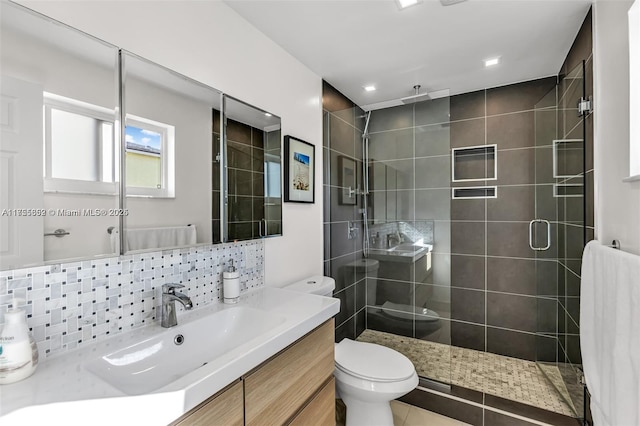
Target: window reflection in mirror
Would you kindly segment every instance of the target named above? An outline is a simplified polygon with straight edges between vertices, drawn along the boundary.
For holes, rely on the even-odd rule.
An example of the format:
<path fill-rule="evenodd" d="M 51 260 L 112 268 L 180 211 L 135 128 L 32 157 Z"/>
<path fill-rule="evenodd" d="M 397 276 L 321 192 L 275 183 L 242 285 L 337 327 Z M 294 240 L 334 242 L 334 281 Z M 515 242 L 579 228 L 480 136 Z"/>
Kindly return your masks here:
<path fill-rule="evenodd" d="M 125 237 L 124 247 L 126 252 L 188 246 L 201 243 L 220 242 L 212 237 L 214 229 L 219 229 L 219 220 L 212 216 L 213 193 L 219 189 L 219 184 L 212 179 L 213 168 L 212 159 L 217 152 L 212 110 L 220 110 L 220 92 L 132 54 L 122 51 L 123 71 L 125 129 L 124 133 L 126 198 Z"/>
<path fill-rule="evenodd" d="M 228 196 L 227 200 L 228 236 L 229 241 L 263 238 L 282 234 L 281 177 L 281 121 L 279 117 L 256 108 L 230 97 L 226 97 L 225 106 L 226 126 L 227 178 Z"/>
<path fill-rule="evenodd" d="M 118 225 L 118 135 L 115 131 L 117 98 L 117 48 L 8 2 L 2 2 L 0 30 L 2 121 L 0 143 L 0 268 L 5 269 L 43 264 L 43 262 L 118 254 L 112 245 L 106 228 Z M 51 235 L 58 229 L 65 230 L 61 236 Z"/>

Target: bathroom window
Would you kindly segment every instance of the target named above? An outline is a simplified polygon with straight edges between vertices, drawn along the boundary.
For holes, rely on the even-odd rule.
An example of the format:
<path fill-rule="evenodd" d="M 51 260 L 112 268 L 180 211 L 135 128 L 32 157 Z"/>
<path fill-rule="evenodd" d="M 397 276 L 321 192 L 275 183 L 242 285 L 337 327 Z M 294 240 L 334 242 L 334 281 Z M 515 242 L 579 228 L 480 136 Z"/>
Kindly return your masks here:
<path fill-rule="evenodd" d="M 168 124 L 162 123 L 131 115 L 127 115 L 125 130 L 125 149 L 127 195 L 136 196 L 161 197 L 175 197 L 174 143 L 175 127 Z"/>
<path fill-rule="evenodd" d="M 116 185 L 118 171 L 117 167 L 114 128 L 114 111 L 94 105 L 44 92 L 44 119 L 44 191 L 95 193 L 115 194 L 117 190 Z"/>

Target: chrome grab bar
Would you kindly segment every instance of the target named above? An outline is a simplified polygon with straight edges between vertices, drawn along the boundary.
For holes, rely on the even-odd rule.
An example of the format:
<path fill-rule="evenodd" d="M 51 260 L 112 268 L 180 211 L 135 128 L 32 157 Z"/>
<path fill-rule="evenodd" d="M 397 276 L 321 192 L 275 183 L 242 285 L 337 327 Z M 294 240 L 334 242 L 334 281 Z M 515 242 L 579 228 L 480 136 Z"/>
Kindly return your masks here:
<path fill-rule="evenodd" d="M 551 245 L 551 229 L 550 222 L 546 220 L 542 219 L 535 219 L 529 222 L 529 245 L 532 250 L 537 251 L 545 251 L 549 249 Z M 534 237 L 533 232 L 535 223 L 542 223 L 546 224 L 547 228 L 547 239 L 546 246 L 542 247 L 535 247 L 533 244 Z"/>
<path fill-rule="evenodd" d="M 56 229 L 54 232 L 50 233 L 45 233 L 44 236 L 54 236 L 60 238 L 65 236 L 66 235 L 70 235 L 70 232 L 67 231 L 63 229 Z"/>

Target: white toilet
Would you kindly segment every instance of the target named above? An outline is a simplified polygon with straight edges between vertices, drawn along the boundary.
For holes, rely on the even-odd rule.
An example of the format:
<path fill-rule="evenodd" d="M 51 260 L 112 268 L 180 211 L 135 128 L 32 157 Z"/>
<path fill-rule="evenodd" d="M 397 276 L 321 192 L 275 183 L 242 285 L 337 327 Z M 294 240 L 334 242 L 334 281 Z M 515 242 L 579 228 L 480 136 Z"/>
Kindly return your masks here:
<path fill-rule="evenodd" d="M 346 426 L 372 425 L 393 426 L 393 418 L 390 406 L 390 401 L 405 395 L 418 385 L 418 376 L 412 363 L 408 358 L 396 351 L 380 345 L 344 339 L 335 345 L 335 366 L 334 375 L 336 380 L 337 396 L 341 397 L 347 408 Z M 321 276 L 314 276 L 284 287 L 288 290 L 299 291 L 331 297 L 335 286 L 333 278 Z"/>

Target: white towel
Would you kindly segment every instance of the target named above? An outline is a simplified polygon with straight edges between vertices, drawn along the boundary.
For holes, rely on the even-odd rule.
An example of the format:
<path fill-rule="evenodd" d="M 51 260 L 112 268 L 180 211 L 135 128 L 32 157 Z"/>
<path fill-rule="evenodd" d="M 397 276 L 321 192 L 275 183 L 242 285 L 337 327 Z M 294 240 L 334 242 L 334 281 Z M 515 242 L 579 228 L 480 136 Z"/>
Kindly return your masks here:
<path fill-rule="evenodd" d="M 166 248 L 192 245 L 196 244 L 197 240 L 196 225 L 188 225 L 190 226 L 148 228 L 126 229 L 126 251 L 159 248 Z"/>
<path fill-rule="evenodd" d="M 580 330 L 583 364 L 586 381 L 591 395 L 591 408 L 595 426 L 640 426 L 640 256 L 613 249 L 592 241 L 585 247 L 582 265 Z"/>

